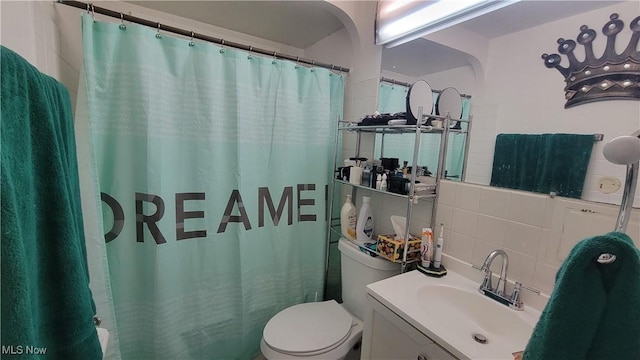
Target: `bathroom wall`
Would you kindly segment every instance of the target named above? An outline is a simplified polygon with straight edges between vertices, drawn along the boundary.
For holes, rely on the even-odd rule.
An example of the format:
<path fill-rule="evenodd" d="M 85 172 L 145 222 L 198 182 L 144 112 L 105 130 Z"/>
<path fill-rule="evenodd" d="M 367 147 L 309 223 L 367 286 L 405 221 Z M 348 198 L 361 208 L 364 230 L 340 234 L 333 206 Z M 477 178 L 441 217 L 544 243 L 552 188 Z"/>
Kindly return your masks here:
<path fill-rule="evenodd" d="M 461 261 L 480 266 L 491 251 L 500 248 L 504 249 L 509 255 L 509 279 L 522 282 L 539 289 L 548 294 L 552 291 L 556 272 L 574 245 L 580 240 L 592 236 L 606 233 L 614 229 L 619 208 L 618 206 L 557 197 L 552 199 L 548 195 L 447 181 L 442 181 L 438 203 L 436 222 L 446 224 L 445 239 L 443 252 Z M 640 247 L 640 209 L 634 209 L 627 232 Z"/>
<path fill-rule="evenodd" d="M 625 23 L 625 27 L 615 40 L 619 52 L 627 46 L 631 33 L 629 26 L 630 21 L 640 14 L 640 8 L 637 1 L 627 1 L 497 38 L 490 40 L 483 84 L 479 84 L 475 92 L 472 110 L 474 121 L 467 175 L 467 181 L 487 185 L 490 180 L 495 136 L 500 133 L 537 133 L 554 132 L 577 133 L 604 133 L 604 142 L 595 142 L 582 197 L 586 200 L 620 204 L 622 190 L 612 194 L 604 194 L 597 191 L 597 180 L 603 176 L 616 176 L 624 183 L 625 167 L 612 164 L 605 160 L 602 154 L 603 145 L 616 136 L 627 135 L 640 128 L 640 101 L 624 100 L 604 101 L 580 105 L 570 109 L 564 109 L 564 78 L 557 70 L 545 68 L 541 54 L 557 52 L 556 38 L 576 38 L 581 25 L 585 24 L 598 32 L 594 47 L 595 56 L 601 56 L 607 39 L 601 32 L 602 27 L 609 19 L 609 15 L 616 12 Z M 579 44 L 575 55 L 581 59 L 583 51 Z M 640 208 L 640 194 L 636 195 L 634 205 Z M 564 66 L 568 63 L 563 59 Z"/>

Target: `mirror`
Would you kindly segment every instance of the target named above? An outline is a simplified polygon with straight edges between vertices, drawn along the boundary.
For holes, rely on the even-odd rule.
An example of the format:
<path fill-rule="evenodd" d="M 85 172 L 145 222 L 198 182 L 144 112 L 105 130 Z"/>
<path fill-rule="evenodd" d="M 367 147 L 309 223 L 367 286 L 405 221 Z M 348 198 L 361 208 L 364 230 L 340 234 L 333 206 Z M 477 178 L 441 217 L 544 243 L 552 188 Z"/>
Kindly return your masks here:
<path fill-rule="evenodd" d="M 418 80 L 412 84 L 409 88 L 407 96 L 407 124 L 411 125 L 419 123 L 424 124 L 426 115 L 432 114 L 433 104 L 432 89 L 426 81 L 422 80 Z"/>
<path fill-rule="evenodd" d="M 436 114 L 442 116 L 449 116 L 453 119 L 459 119 L 462 117 L 463 107 L 461 95 L 455 88 L 451 87 L 447 87 L 440 93 L 435 104 Z M 456 121 L 451 127 L 455 129 L 461 129 L 461 123 Z"/>
<path fill-rule="evenodd" d="M 570 109 L 564 109 L 563 79 L 545 67 L 539 55 L 556 51 L 558 37 L 574 39 L 579 34 L 581 25 L 586 24 L 597 32 L 594 48 L 595 56 L 601 55 L 608 38 L 600 31 L 612 13 L 618 13 L 626 28 L 618 35 L 621 49 L 627 45 L 632 32 L 628 24 L 638 15 L 637 6 L 630 1 L 618 2 L 594 1 L 585 2 L 571 1 L 538 2 L 523 1 L 497 11 L 392 48 L 383 48 L 381 78 L 397 81 L 381 82 L 379 94 L 379 112 L 389 111 L 388 93 L 403 90 L 396 82 L 411 83 L 423 79 L 434 89 L 444 90 L 451 87 L 463 94 L 471 94 L 468 112 L 473 116 L 470 136 L 468 160 L 462 173 L 448 171 L 449 175 L 463 175 L 462 181 L 483 185 L 490 185 L 497 134 L 571 134 L 586 135 L 603 134 L 604 141 L 597 141 L 598 137 L 594 137 L 584 183 L 580 185 L 582 199 L 602 202 L 619 203 L 622 193 L 604 194 L 597 189 L 597 181 L 602 176 L 614 176 L 624 181 L 624 168 L 605 161 L 602 154 L 604 143 L 611 139 L 637 130 L 640 113 L 637 102 L 617 100 L 590 104 Z M 445 97 L 436 101 L 436 109 L 442 114 Z M 583 56 L 584 49 L 577 49 L 576 56 Z M 429 141 L 423 139 L 420 147 L 426 147 Z M 422 155 L 421 161 L 430 161 L 427 155 Z M 385 156 L 390 145 L 385 142 Z M 408 142 L 404 145 L 410 148 L 412 143 Z M 612 119 L 605 123 L 601 119 Z"/>

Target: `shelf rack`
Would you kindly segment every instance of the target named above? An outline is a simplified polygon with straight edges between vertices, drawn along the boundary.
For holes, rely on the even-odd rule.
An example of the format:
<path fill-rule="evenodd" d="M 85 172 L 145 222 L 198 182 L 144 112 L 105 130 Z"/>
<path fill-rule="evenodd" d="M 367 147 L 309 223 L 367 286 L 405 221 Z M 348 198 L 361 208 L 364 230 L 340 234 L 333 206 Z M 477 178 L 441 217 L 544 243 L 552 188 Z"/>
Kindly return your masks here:
<path fill-rule="evenodd" d="M 403 195 L 364 186 L 333 178 L 330 187 L 329 227 L 327 243 L 329 244 L 332 233 L 342 237 L 339 227 L 339 218 L 333 218 L 334 196 L 337 186 L 350 186 L 352 197 L 355 201 L 358 190 L 365 189 L 369 191 L 407 200 L 407 209 L 406 214 L 407 222 L 405 226 L 405 243 L 403 256 L 401 262 L 401 272 L 406 272 L 408 264 L 416 260 L 407 260 L 408 248 L 410 221 L 414 203 L 419 199 L 433 199 L 431 218 L 431 225 L 435 225 L 440 180 L 444 178 L 445 163 L 448 138 L 449 133 L 461 133 L 466 134 L 463 162 L 466 163 L 468 157 L 469 135 L 471 129 L 472 117 L 468 120 L 460 119 L 453 119 L 448 116 L 430 115 L 423 117 L 421 107 L 418 111 L 418 119 L 425 119 L 442 120 L 442 127 L 427 126 L 419 124 L 411 125 L 385 125 L 357 126 L 357 123 L 341 121 L 338 117 L 337 124 L 337 131 L 356 132 L 357 138 L 355 156 L 360 157 L 361 134 L 371 133 L 376 134 L 382 134 L 381 155 L 384 151 L 384 136 L 396 134 L 415 134 L 412 169 L 417 169 L 418 155 L 420 148 L 421 134 L 429 133 L 440 134 L 440 145 L 436 178 L 436 189 L 434 194 L 416 196 L 414 192 L 416 177 L 416 171 L 412 171 L 410 178 L 409 194 Z M 337 169 L 339 139 L 341 138 L 337 132 L 335 144 L 333 170 Z M 467 123 L 466 129 L 451 129 L 452 122 Z M 372 254 L 379 255 L 378 252 L 360 246 L 360 248 Z M 464 165 L 460 178 L 464 181 Z"/>

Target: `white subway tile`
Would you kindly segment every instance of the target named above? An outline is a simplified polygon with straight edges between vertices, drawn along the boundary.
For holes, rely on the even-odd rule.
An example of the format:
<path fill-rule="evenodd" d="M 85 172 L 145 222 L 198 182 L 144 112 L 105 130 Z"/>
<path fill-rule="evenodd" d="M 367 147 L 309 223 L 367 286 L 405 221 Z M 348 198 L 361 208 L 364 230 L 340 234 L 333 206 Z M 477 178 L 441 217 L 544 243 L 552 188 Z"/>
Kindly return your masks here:
<path fill-rule="evenodd" d="M 509 257 L 509 261 L 508 278 L 514 281 L 518 281 L 528 285 L 533 283 L 536 261 L 535 257 L 520 253 L 521 252 L 506 250 Z"/>
<path fill-rule="evenodd" d="M 508 209 L 510 196 L 512 192 L 507 190 L 491 187 L 486 187 L 481 189 L 481 195 L 479 205 L 479 212 L 483 214 L 505 219 L 509 215 Z"/>
<path fill-rule="evenodd" d="M 469 210 L 477 213 L 479 207 L 481 188 L 477 186 L 465 184 L 461 184 L 457 185 L 455 194 L 454 199 L 454 206 L 458 208 Z"/>
<path fill-rule="evenodd" d="M 508 215 L 507 219 L 522 223 L 540 227 L 543 223 L 544 216 L 545 204 L 547 196 L 535 195 L 522 192 L 513 192 L 509 199 Z"/>
<path fill-rule="evenodd" d="M 453 206 L 454 202 L 456 186 L 456 182 L 446 181 L 441 181 L 438 187 L 438 200 L 439 204 L 448 205 Z"/>
<path fill-rule="evenodd" d="M 532 256 L 537 256 L 542 232 L 542 228 L 511 221 L 507 222 L 505 236 L 505 247 Z"/>
<path fill-rule="evenodd" d="M 553 216 L 555 205 L 557 202 L 555 198 L 547 198 L 545 201 L 545 208 L 543 216 L 543 223 L 542 225 L 543 229 L 550 229 L 552 228 L 553 220 Z"/>
<path fill-rule="evenodd" d="M 504 242 L 506 230 L 506 221 L 502 219 L 485 215 L 478 214 L 475 238 L 488 242 L 497 246 L 504 246 Z"/>
<path fill-rule="evenodd" d="M 437 208 L 436 219 L 436 224 L 433 225 L 437 225 L 441 223 L 442 223 L 447 227 L 451 226 L 453 207 L 448 205 L 440 204 L 439 204 Z"/>
<path fill-rule="evenodd" d="M 542 292 L 547 294 L 551 294 L 553 290 L 555 283 L 555 277 L 559 268 L 555 266 L 550 265 L 540 262 L 536 262 L 535 267 L 533 281 L 531 285 Z"/>
<path fill-rule="evenodd" d="M 464 234 L 459 233 L 455 231 L 450 231 L 448 237 L 444 237 L 444 245 L 443 249 L 447 254 L 467 262 L 471 262 L 473 250 L 474 242 L 473 238 Z M 438 235 L 436 232 L 436 239 Z"/>
<path fill-rule="evenodd" d="M 451 231 L 458 232 L 464 234 L 468 236 L 474 236 L 475 234 L 478 214 L 470 211 L 461 209 L 454 207 L 453 210 L 453 217 L 451 223 Z"/>

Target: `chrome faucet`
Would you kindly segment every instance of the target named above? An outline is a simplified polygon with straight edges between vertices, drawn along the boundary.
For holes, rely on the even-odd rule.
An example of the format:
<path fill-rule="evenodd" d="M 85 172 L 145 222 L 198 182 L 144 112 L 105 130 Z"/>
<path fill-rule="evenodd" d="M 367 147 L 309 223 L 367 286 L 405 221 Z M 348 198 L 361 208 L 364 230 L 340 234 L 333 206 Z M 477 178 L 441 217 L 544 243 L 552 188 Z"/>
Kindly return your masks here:
<path fill-rule="evenodd" d="M 505 287 L 507 275 L 508 267 L 508 256 L 504 250 L 498 249 L 493 251 L 488 255 L 480 269 L 485 273 L 485 278 L 483 282 L 482 290 L 488 290 L 493 292 L 499 295 L 504 296 L 505 292 Z M 495 258 L 499 256 L 503 257 L 502 258 L 502 263 L 501 270 L 497 286 L 493 289 L 491 284 L 492 280 L 492 273 L 490 267 Z"/>
<path fill-rule="evenodd" d="M 519 282 L 515 282 L 513 293 L 509 297 L 506 293 L 505 286 L 507 281 L 508 261 L 508 256 L 504 250 L 498 249 L 491 252 L 486 258 L 482 266 L 480 267 L 472 266 L 475 268 L 481 270 L 484 274 L 484 278 L 478 290 L 482 294 L 511 308 L 517 310 L 523 310 L 523 303 L 520 295 L 523 288 L 538 294 L 540 294 L 540 291 L 526 286 Z M 492 279 L 493 275 L 490 269 L 491 264 L 498 256 L 502 257 L 502 263 L 501 270 L 498 282 L 495 288 L 492 285 Z"/>

